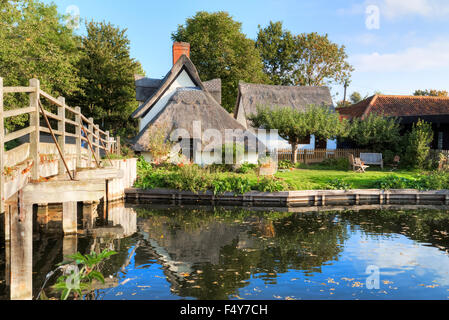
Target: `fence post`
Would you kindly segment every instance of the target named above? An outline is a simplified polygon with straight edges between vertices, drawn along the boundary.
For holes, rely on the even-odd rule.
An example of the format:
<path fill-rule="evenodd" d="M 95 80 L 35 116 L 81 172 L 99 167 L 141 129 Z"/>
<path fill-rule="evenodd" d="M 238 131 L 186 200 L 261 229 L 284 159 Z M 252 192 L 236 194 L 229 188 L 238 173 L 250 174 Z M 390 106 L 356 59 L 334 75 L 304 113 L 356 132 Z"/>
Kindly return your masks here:
<path fill-rule="evenodd" d="M 117 155 L 119 155 L 120 157 L 121 153 L 121 147 L 120 136 L 117 136 L 116 139 L 116 149 Z"/>
<path fill-rule="evenodd" d="M 95 125 L 95 134 L 97 146 L 95 150 L 96 154 L 96 156 L 99 162 L 101 161 L 100 158 L 100 147 L 101 143 L 100 138 L 101 138 L 99 130 L 99 125 Z"/>
<path fill-rule="evenodd" d="M 77 168 L 81 168 L 82 164 L 81 165 L 82 160 L 81 153 L 82 152 L 81 143 L 82 142 L 81 135 L 82 120 L 81 115 L 81 108 L 79 107 L 75 107 L 75 111 L 77 112 L 75 115 L 75 121 L 77 124 L 76 128 L 75 126 L 76 142 L 76 166 Z"/>
<path fill-rule="evenodd" d="M 30 107 L 34 107 L 35 111 L 30 113 L 30 126 L 34 126 L 35 130 L 30 133 L 30 155 L 33 160 L 33 165 L 31 173 L 31 180 L 38 180 L 40 176 L 40 172 L 39 168 L 40 162 L 39 155 L 40 133 L 39 126 L 40 128 L 40 120 L 39 97 L 40 83 L 38 79 L 31 79 L 29 82 L 30 87 L 35 87 L 35 92 L 30 93 Z"/>
<path fill-rule="evenodd" d="M 4 78 L 0 77 L 0 213 L 1 213 L 5 212 L 4 203 L 5 199 L 4 198 L 4 173 L 3 175 L 4 169 L 4 126 L 3 107 L 4 109 L 3 100 L 3 79 Z"/>
<path fill-rule="evenodd" d="M 61 120 L 58 120 L 58 130 L 62 134 L 58 136 L 58 143 L 60 147 L 62 154 L 62 155 L 59 161 L 58 170 L 58 174 L 63 175 L 65 172 L 65 168 L 63 160 L 63 157 L 65 157 L 65 143 L 66 139 L 65 128 L 66 121 L 65 120 L 65 98 L 63 97 L 58 97 L 58 101 L 62 104 L 62 106 L 58 106 L 58 116 Z"/>
<path fill-rule="evenodd" d="M 88 134 L 88 138 L 91 144 L 93 149 L 93 119 L 92 117 L 88 119 L 89 123 L 88 124 L 88 130 L 89 130 Z M 92 154 L 92 150 L 89 150 L 88 163 L 89 163 L 88 166 L 89 169 L 92 165 L 92 159 L 93 155 Z"/>
<path fill-rule="evenodd" d="M 108 153 L 110 153 L 110 146 L 111 148 L 110 139 L 110 132 L 108 131 L 106 131 L 106 148 Z"/>

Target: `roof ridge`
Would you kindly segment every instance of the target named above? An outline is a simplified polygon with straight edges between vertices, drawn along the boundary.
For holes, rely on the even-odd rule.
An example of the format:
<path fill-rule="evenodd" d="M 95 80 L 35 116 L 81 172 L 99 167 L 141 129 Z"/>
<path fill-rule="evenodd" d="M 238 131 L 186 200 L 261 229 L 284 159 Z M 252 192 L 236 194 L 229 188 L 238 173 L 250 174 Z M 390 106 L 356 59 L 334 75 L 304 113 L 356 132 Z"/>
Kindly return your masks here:
<path fill-rule="evenodd" d="M 376 96 L 382 97 L 399 98 L 404 98 L 423 99 L 443 99 L 441 100 L 449 99 L 449 96 L 424 96 L 406 95 L 390 95 L 380 94 Z"/>

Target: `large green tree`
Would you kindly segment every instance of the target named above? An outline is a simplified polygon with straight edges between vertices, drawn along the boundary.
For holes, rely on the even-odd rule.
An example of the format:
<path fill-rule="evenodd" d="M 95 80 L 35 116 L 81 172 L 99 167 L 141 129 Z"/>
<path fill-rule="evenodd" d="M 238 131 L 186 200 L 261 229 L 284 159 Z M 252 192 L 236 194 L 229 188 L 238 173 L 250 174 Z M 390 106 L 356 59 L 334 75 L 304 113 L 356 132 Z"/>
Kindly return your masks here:
<path fill-rule="evenodd" d="M 204 82 L 216 78 L 221 78 L 223 91 L 222 98 L 222 104 L 228 111 L 232 112 L 234 108 L 237 94 L 239 80 L 254 83 L 263 83 L 269 81 L 263 72 L 263 67 L 260 55 L 253 40 L 247 38 L 241 31 L 241 23 L 236 21 L 226 12 L 218 12 L 210 13 L 202 11 L 197 13 L 194 17 L 187 19 L 185 25 L 179 25 L 176 32 L 172 33 L 172 39 L 175 41 L 187 42 L 191 44 L 191 59 L 197 68 L 201 78 Z"/>
<path fill-rule="evenodd" d="M 130 42 L 126 35 L 126 29 L 122 29 L 105 22 L 90 22 L 86 24 L 87 34 L 82 40 L 81 57 L 78 67 L 78 75 L 82 82 L 81 86 L 82 92 L 72 97 L 72 103 L 81 106 L 83 114 L 91 117 L 104 128 L 115 134 L 124 135 L 131 135 L 135 133 L 136 124 L 129 118 L 131 114 L 138 105 L 135 99 L 135 86 L 134 73 L 142 73 L 140 63 L 130 57 Z"/>
<path fill-rule="evenodd" d="M 292 85 L 293 83 L 292 74 L 295 62 L 296 44 L 295 39 L 291 32 L 283 29 L 282 22 L 274 22 L 270 21 L 269 25 L 263 29 L 259 24 L 259 30 L 256 42 L 256 47 L 260 52 L 264 66 L 264 71 L 268 76 L 273 84 L 278 85 Z"/>
<path fill-rule="evenodd" d="M 303 33 L 298 35 L 294 35 L 289 31 L 284 29 L 281 22 L 271 22 L 267 27 L 259 30 L 256 45 L 259 49 L 264 63 L 264 71 L 271 79 L 275 84 L 290 85 L 313 86 L 322 86 L 330 83 L 343 84 L 350 79 L 353 68 L 347 61 L 348 57 L 344 47 L 330 41 L 327 34 L 323 35 L 316 33 Z"/>
<path fill-rule="evenodd" d="M 75 66 L 79 58 L 79 38 L 75 36 L 70 28 L 66 27 L 63 21 L 63 16 L 59 15 L 55 5 L 47 5 L 35 0 L 0 0 L 0 76 L 4 78 L 4 86 L 27 86 L 29 79 L 36 78 L 40 80 L 42 89 L 56 96 L 60 95 L 67 96 L 75 93 L 78 89 L 78 83 Z M 5 109 L 27 106 L 29 102 L 27 97 L 23 95 L 5 95 Z M 7 128 L 11 130 L 26 123 L 28 116 L 19 116 L 8 120 Z"/>

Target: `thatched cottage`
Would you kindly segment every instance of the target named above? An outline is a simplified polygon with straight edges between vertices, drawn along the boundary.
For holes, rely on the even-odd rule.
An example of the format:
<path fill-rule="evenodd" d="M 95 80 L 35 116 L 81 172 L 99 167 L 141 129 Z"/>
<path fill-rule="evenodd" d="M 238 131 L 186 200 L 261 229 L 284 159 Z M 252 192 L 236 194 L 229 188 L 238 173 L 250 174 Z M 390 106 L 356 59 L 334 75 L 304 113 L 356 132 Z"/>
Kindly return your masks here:
<path fill-rule="evenodd" d="M 140 78 L 136 79 L 136 99 L 140 102 L 140 106 L 133 112 L 132 117 L 139 120 L 139 134 L 132 140 L 133 149 L 149 160 L 151 159 L 148 145 L 152 125 L 166 128 L 166 139 L 170 138 L 174 130 L 178 129 L 185 133 L 188 137 L 179 140 L 179 148 L 183 154 L 188 154 L 190 159 L 199 164 L 209 164 L 221 159 L 221 155 L 214 154 L 211 156 L 204 152 L 209 152 L 216 146 L 235 142 L 244 144 L 250 136 L 252 142 L 256 139 L 254 135 L 247 131 L 245 127 L 233 118 L 221 105 L 221 80 L 217 79 L 206 82 L 202 82 L 194 65 L 189 57 L 190 47 L 189 43 L 173 43 L 173 66 L 163 79 Z M 246 143 L 246 152 L 243 160 L 253 163 L 257 163 L 256 143 Z M 210 138 L 210 129 L 220 133 L 221 139 Z M 234 137 L 228 135 L 229 129 L 239 133 Z"/>
<path fill-rule="evenodd" d="M 277 107 L 290 107 L 302 111 L 306 110 L 307 107 L 311 105 L 325 106 L 330 108 L 335 111 L 330 91 L 328 87 L 296 86 L 283 86 L 259 84 L 252 84 L 241 82 L 239 84 L 237 101 L 234 113 L 235 119 L 246 128 L 254 130 L 258 128 L 251 128 L 251 124 L 248 118 L 251 114 L 257 113 L 258 106 L 267 106 L 272 108 Z M 332 143 L 325 141 L 315 141 L 314 136 L 305 141 L 300 147 L 305 148 L 309 147 L 324 148 L 328 147 Z M 288 143 L 284 143 L 284 147 L 288 147 Z"/>

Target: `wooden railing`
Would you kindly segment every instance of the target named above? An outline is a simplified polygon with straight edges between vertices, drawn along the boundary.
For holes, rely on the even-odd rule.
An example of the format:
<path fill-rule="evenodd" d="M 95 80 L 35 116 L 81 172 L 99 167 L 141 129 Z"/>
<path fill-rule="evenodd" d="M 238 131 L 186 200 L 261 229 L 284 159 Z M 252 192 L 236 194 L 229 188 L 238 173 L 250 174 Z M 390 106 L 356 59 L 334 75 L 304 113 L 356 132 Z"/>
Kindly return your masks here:
<path fill-rule="evenodd" d="M 40 89 L 40 82 L 36 79 L 30 79 L 28 87 L 3 87 L 3 80 L 0 76 L 0 166 L 1 172 L 0 177 L 1 199 L 3 210 L 4 181 L 5 153 L 4 144 L 10 141 L 29 135 L 30 150 L 30 156 L 33 161 L 33 165 L 31 171 L 31 180 L 38 180 L 40 176 L 39 171 L 39 162 L 40 156 L 39 149 L 41 132 L 49 133 L 56 137 L 58 148 L 61 152 L 59 168 L 59 173 L 62 174 L 67 170 L 67 166 L 63 164 L 66 146 L 66 137 L 74 137 L 76 148 L 76 167 L 81 169 L 82 165 L 81 157 L 87 149 L 88 162 L 88 167 L 91 167 L 93 163 L 92 158 L 100 160 L 100 149 L 104 154 L 113 153 L 120 154 L 120 138 L 113 139 L 108 131 L 103 131 L 94 122 L 92 118 L 86 118 L 81 112 L 80 106 L 73 108 L 66 105 L 64 97 L 54 98 L 49 94 Z M 12 93 L 25 93 L 29 95 L 29 106 L 11 110 L 4 110 L 4 95 Z M 19 116 L 25 114 L 29 114 L 29 125 L 19 130 L 5 134 L 4 120 L 13 117 Z M 44 98 L 46 102 L 57 107 L 58 112 L 55 114 L 45 109 L 41 102 L 40 98 Z M 52 128 L 48 119 L 57 120 L 57 128 Z M 50 125 L 41 126 L 41 118 L 45 119 L 45 123 Z M 70 125 L 76 129 L 67 131 L 67 125 Z M 82 141 L 86 142 L 84 147 Z"/>
<path fill-rule="evenodd" d="M 353 154 L 355 158 L 356 157 L 360 157 L 360 153 L 368 152 L 367 150 L 359 149 L 302 149 L 297 151 L 297 161 L 305 163 L 318 163 L 330 158 L 348 158 L 349 154 Z M 278 157 L 278 161 L 286 160 L 291 161 L 293 160 L 292 153 L 291 149 L 279 149 L 277 153 Z"/>

